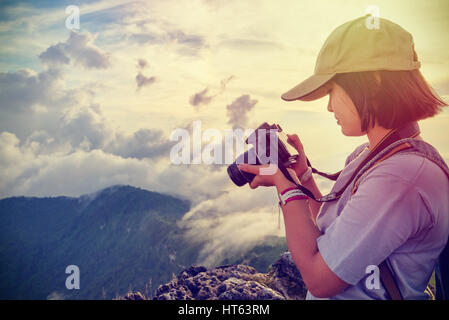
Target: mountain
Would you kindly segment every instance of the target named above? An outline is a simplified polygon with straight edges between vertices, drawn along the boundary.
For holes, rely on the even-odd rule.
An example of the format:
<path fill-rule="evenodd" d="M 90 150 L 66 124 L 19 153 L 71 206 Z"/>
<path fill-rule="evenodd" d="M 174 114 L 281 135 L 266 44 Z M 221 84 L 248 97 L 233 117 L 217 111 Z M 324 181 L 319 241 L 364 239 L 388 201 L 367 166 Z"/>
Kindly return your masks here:
<path fill-rule="evenodd" d="M 150 279 L 154 281 L 153 285 L 168 281 L 173 273 L 178 273 L 179 269 L 196 261 L 195 248 L 191 246 L 187 248 L 175 223 L 190 209 L 190 202 L 173 197 L 128 186 L 115 186 L 103 190 L 95 194 L 75 198 L 65 197 L 43 198 L 14 197 L 0 200 L 0 299 L 35 299 L 58 298 L 87 299 L 111 298 L 124 292 L 129 288 L 144 290 Z M 65 272 L 68 265 L 77 265 L 80 271 L 80 290 L 66 290 L 65 281 L 68 276 Z"/>
<path fill-rule="evenodd" d="M 129 291 L 142 291 L 150 297 L 158 286 L 171 280 L 174 275 L 196 262 L 201 245 L 187 242 L 183 236 L 183 230 L 179 228 L 177 223 L 190 208 L 190 202 L 175 197 L 128 186 L 114 186 L 89 195 L 78 197 L 13 197 L 0 200 L 0 299 L 108 299 L 122 296 Z M 253 248 L 247 253 L 224 262 L 229 263 L 247 263 L 253 265 L 257 270 L 266 271 L 268 267 L 285 249 L 285 239 L 274 237 Z M 66 266 L 75 265 L 79 268 L 80 280 L 80 289 L 67 290 L 65 283 L 70 274 L 66 274 Z"/>

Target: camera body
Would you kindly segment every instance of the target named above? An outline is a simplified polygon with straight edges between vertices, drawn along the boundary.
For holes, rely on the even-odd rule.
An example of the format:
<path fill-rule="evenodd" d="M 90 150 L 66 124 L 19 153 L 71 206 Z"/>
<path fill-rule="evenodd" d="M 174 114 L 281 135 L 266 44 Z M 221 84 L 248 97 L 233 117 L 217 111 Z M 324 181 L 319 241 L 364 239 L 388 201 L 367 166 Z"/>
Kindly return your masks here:
<path fill-rule="evenodd" d="M 286 168 L 297 161 L 298 153 L 287 141 L 288 137 L 282 130 L 282 128 L 277 124 L 270 125 L 264 121 L 246 140 L 245 143 L 254 146 L 245 152 L 237 157 L 235 162 L 228 166 L 227 171 L 230 178 L 237 186 L 242 186 L 252 181 L 255 175 L 247 172 L 242 171 L 238 168 L 238 164 L 243 163 L 261 165 L 270 163 L 271 164 L 276 164 L 288 179 L 291 180 L 290 176 L 287 172 Z"/>

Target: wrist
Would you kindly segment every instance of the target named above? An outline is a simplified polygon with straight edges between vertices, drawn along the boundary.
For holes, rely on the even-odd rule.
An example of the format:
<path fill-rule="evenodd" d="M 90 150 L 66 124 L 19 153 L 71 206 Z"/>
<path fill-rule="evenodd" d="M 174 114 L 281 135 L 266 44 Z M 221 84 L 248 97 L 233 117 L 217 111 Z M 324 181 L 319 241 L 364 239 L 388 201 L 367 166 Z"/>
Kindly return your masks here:
<path fill-rule="evenodd" d="M 288 202 L 296 200 L 307 200 L 308 202 L 308 197 L 303 191 L 299 189 L 294 187 L 291 187 L 286 189 L 280 193 L 278 193 L 279 201 L 280 199 L 280 205 L 285 206 Z"/>
<path fill-rule="evenodd" d="M 309 181 L 312 176 L 312 174 L 313 172 L 311 167 L 308 167 L 305 172 L 304 172 L 299 176 L 298 177 L 300 181 L 301 185 Z"/>
<path fill-rule="evenodd" d="M 308 170 L 309 167 L 306 163 L 305 165 L 300 167 L 296 169 L 296 173 L 299 178 L 302 175 Z"/>
<path fill-rule="evenodd" d="M 287 188 L 296 187 L 296 186 L 293 182 L 289 180 L 282 174 L 278 176 L 275 181 L 275 185 L 277 189 L 278 193 L 280 193 Z"/>

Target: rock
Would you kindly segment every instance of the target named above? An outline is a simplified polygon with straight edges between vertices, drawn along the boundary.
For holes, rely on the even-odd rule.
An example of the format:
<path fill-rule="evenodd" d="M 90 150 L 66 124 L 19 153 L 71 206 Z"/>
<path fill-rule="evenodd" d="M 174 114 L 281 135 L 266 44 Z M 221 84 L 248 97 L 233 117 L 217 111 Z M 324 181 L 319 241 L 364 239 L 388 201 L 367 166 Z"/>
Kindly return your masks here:
<path fill-rule="evenodd" d="M 218 296 L 218 300 L 283 300 L 285 299 L 282 295 L 270 288 L 253 280 L 247 281 L 241 279 L 233 278 L 229 278 L 222 283 L 225 285 L 225 291 Z"/>
<path fill-rule="evenodd" d="M 307 291 L 303 282 L 301 276 L 292 259 L 290 253 L 286 252 L 272 266 L 268 274 L 258 273 L 253 267 L 245 265 L 232 265 L 222 266 L 209 270 L 202 266 L 193 266 L 183 271 L 174 279 L 166 284 L 159 286 L 153 299 L 158 300 L 273 300 L 296 299 L 304 299 Z"/>
<path fill-rule="evenodd" d="M 192 277 L 198 274 L 198 273 L 207 271 L 207 268 L 206 268 L 202 266 L 192 266 L 180 273 L 179 277 L 184 278 Z"/>
<path fill-rule="evenodd" d="M 125 300 L 147 300 L 144 295 L 140 292 L 129 292 L 129 293 L 121 299 Z"/>
<path fill-rule="evenodd" d="M 293 300 L 304 300 L 307 293 L 307 289 L 303 280 L 291 256 L 290 252 L 286 252 L 281 255 L 280 259 L 273 264 L 269 273 L 269 276 L 272 281 L 272 287 L 283 295 L 286 299 Z"/>

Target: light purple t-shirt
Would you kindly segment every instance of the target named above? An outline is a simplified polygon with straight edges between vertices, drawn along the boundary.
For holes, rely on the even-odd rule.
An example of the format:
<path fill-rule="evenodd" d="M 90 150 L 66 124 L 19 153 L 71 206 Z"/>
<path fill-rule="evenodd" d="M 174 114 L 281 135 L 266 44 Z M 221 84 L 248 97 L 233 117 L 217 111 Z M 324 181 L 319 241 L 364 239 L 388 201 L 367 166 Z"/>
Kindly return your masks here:
<path fill-rule="evenodd" d="M 432 274 L 437 259 L 445 244 L 449 231 L 449 181 L 441 168 L 430 160 L 418 155 L 410 155 L 398 153 L 384 160 L 366 172 L 359 182 L 357 191 L 351 196 L 353 181 L 347 188 L 339 200 L 323 203 L 317 217 L 317 226 L 323 234 L 317 240 L 319 250 L 324 260 L 332 271 L 344 281 L 351 285 L 331 299 L 386 299 L 387 295 L 381 283 L 379 289 L 368 289 L 365 283 L 367 277 L 371 275 L 366 269 L 369 265 L 378 265 L 388 257 L 388 263 L 396 278 L 397 283 L 404 299 L 428 299 L 424 291 Z M 351 176 L 357 166 L 369 152 L 366 143 L 355 149 L 346 161 L 345 167 L 331 190 L 336 192 Z M 308 292 L 306 299 L 317 299 Z"/>

